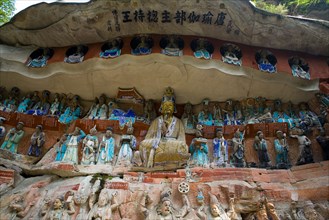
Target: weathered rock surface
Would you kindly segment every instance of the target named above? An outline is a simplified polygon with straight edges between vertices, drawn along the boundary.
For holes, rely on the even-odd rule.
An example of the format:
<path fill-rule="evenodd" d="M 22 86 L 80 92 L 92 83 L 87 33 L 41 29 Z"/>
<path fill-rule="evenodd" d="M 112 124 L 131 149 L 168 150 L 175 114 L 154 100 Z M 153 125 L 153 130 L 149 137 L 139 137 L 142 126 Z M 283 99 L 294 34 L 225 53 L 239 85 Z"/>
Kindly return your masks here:
<path fill-rule="evenodd" d="M 49 4 L 43 3 L 25 10 L 14 17 L 11 21 L 0 28 L 0 40 L 3 44 L 27 46 L 31 45 L 45 47 L 59 47 L 80 44 L 87 44 L 105 41 L 118 36 L 130 36 L 136 34 L 170 34 L 189 35 L 209 37 L 256 46 L 301 51 L 318 55 L 329 55 L 327 50 L 329 43 L 329 22 L 283 16 L 269 13 L 255 8 L 247 0 L 243 1 L 198 1 L 194 2 L 188 1 L 148 1 L 142 0 L 120 1 L 107 1 L 95 0 L 84 4 L 67 4 L 55 3 Z M 157 22 L 149 21 L 147 15 L 148 11 L 157 11 Z M 164 10 L 170 13 L 169 18 L 172 22 L 164 23 Z M 199 19 L 191 21 L 189 17 L 193 11 L 196 16 L 200 15 Z M 125 17 L 125 11 L 130 11 L 129 18 Z M 143 11 L 142 15 L 138 14 L 139 8 Z M 137 14 L 136 21 L 134 15 L 136 9 Z M 133 20 L 130 22 L 123 22 L 129 19 Z M 144 16 L 142 22 L 139 16 Z M 181 15 L 182 11 L 187 14 Z"/>
<path fill-rule="evenodd" d="M 290 201 L 298 201 L 299 209 L 303 210 L 305 202 L 312 201 L 319 209 L 323 208 L 324 212 L 320 211 L 325 216 L 327 204 L 322 202 L 328 200 L 329 184 L 329 161 L 318 163 L 294 167 L 290 170 L 274 170 L 238 168 L 224 168 L 212 169 L 192 168 L 193 178 L 189 184 L 190 189 L 187 195 L 192 208 L 197 208 L 196 196 L 199 189 L 204 192 L 206 205 L 208 204 L 209 198 L 208 192 L 218 196 L 220 202 L 226 210 L 229 206 L 228 202 L 230 195 L 234 194 L 236 211 L 243 214 L 251 213 L 257 211 L 260 199 L 265 196 L 270 201 L 274 203 L 278 214 L 283 216 L 285 212 L 290 213 Z M 155 208 L 160 198 L 160 193 L 164 187 L 169 187 L 172 191 L 172 200 L 177 211 L 183 206 L 181 194 L 178 191 L 178 185 L 185 180 L 186 175 L 184 170 L 177 170 L 177 172 L 162 172 L 148 173 L 143 175 L 133 172 L 127 172 L 123 175 L 123 179 L 119 178 L 108 179 L 109 182 L 103 187 L 108 189 L 110 193 L 117 192 L 117 201 L 121 204 L 118 210 L 113 212 L 113 216 L 129 219 L 144 219 L 140 209 L 143 204 L 142 197 L 146 191 L 153 201 L 149 208 L 150 213 Z M 31 202 L 34 204 L 27 213 L 26 218 L 41 218 L 41 212 L 47 199 L 53 202 L 56 197 L 67 195 L 69 190 L 75 195 L 83 195 L 80 193 L 87 193 L 86 196 L 90 196 L 91 188 L 93 184 L 91 176 L 60 179 L 55 176 L 41 176 L 39 177 L 30 177 L 21 182 L 12 190 L 4 194 L 1 198 L 0 208 L 1 212 L 1 218 L 5 219 L 14 214 L 8 207 L 16 196 L 21 195 L 25 200 L 22 206 L 25 206 Z M 72 216 L 72 220 L 77 216 L 81 205 L 75 202 L 76 212 Z M 81 184 L 83 184 L 84 191 L 81 191 Z"/>

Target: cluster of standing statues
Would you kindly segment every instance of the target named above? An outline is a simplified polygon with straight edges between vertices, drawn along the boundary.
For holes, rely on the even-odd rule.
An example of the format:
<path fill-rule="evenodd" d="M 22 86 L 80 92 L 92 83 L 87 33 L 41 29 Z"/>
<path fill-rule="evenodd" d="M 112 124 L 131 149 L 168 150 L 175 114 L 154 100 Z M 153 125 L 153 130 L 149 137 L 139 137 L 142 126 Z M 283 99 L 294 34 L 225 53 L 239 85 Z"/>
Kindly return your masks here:
<path fill-rule="evenodd" d="M 86 165 L 105 164 L 110 164 L 114 166 L 138 166 L 151 168 L 158 165 L 179 163 L 183 164 L 187 162 L 195 166 L 209 167 L 214 166 L 224 166 L 243 167 L 247 166 L 244 153 L 245 149 L 244 131 L 237 130 L 231 140 L 225 140 L 223 133 L 223 127 L 219 126 L 216 130 L 216 137 L 212 140 L 213 158 L 210 158 L 210 149 L 208 140 L 203 137 L 203 130 L 204 126 L 216 124 L 222 125 L 233 124 L 238 124 L 242 122 L 235 116 L 240 114 L 232 100 L 226 102 L 227 106 L 222 115 L 220 105 L 214 104 L 214 116 L 209 110 L 209 100 L 204 100 L 202 111 L 198 114 L 196 125 L 194 125 L 194 117 L 190 104 L 186 105 L 181 119 L 174 116 L 176 110 L 174 90 L 168 86 L 163 96 L 160 108 L 161 115 L 155 118 L 150 118 L 155 116 L 147 105 L 145 117 L 152 122 L 144 139 L 137 147 L 136 138 L 133 134 L 134 130 L 132 120 L 127 123 L 127 133 L 121 136 L 119 150 L 116 152 L 117 145 L 113 135 L 113 129 L 108 127 L 104 135 L 98 139 L 96 125 L 87 135 L 77 126 L 72 133 L 63 135 L 57 145 L 55 161 Z M 298 126 L 291 127 L 290 138 L 297 138 L 299 145 L 299 157 L 296 165 L 314 162 L 311 147 L 311 142 L 305 134 L 311 126 L 321 126 L 320 118 L 309 110 L 305 109 L 305 105 L 301 103 L 302 109 L 299 113 L 301 118 L 297 119 L 286 118 L 286 122 L 293 124 L 298 121 Z M 276 154 L 276 168 L 286 168 L 291 166 L 289 158 L 289 149 L 286 134 L 278 130 L 273 144 Z M 24 136 L 23 123 L 19 122 L 16 127 L 11 129 L 6 135 L 3 127 L 1 131 L 4 141 L 0 148 L 16 153 L 19 141 Z M 271 162 L 268 153 L 268 145 L 263 133 L 258 131 L 254 141 L 254 148 L 257 152 L 259 161 L 259 167 L 271 167 Z M 40 156 L 42 147 L 45 142 L 45 134 L 42 129 L 42 125 L 38 125 L 31 138 L 31 144 L 27 154 L 31 156 Z M 90 119 L 99 118 L 107 119 L 108 107 L 105 95 L 101 95 L 91 107 L 86 116 Z M 281 103 L 277 102 L 273 117 L 251 117 L 255 120 L 284 119 L 287 114 L 281 110 Z M 64 113 L 80 107 L 78 96 L 71 96 L 72 103 L 65 109 L 63 114 L 57 113 L 60 120 L 68 120 Z M 328 139 L 323 130 L 317 140 L 324 150 L 324 159 L 328 159 Z M 194 130 L 195 136 L 188 148 L 186 143 L 185 134 L 186 130 Z M 254 108 L 253 105 L 249 105 L 248 113 L 256 111 L 261 114 L 265 113 L 266 106 Z M 49 92 L 44 91 L 42 100 L 48 100 Z M 79 160 L 79 146 L 81 142 L 82 156 Z M 61 103 L 56 95 L 54 102 Z M 11 94 L 17 92 L 17 88 L 13 88 Z M 329 97 L 322 97 L 324 101 Z M 229 156 L 229 147 L 232 152 Z M 268 111 L 266 115 L 272 115 Z M 36 97 L 30 100 L 37 100 Z M 7 99 L 2 103 L 7 103 Z M 52 110 L 52 114 L 57 112 Z"/>

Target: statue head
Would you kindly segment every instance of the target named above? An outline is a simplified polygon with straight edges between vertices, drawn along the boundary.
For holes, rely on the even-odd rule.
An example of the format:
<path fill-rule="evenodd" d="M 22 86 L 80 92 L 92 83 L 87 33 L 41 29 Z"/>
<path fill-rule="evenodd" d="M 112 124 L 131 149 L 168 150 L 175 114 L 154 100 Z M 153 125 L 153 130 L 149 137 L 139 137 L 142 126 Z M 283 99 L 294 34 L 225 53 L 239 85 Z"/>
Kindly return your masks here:
<path fill-rule="evenodd" d="M 238 128 L 234 134 L 235 139 L 236 138 L 240 138 L 240 135 L 241 133 L 239 129 Z"/>
<path fill-rule="evenodd" d="M 97 132 L 96 125 L 91 129 L 90 130 L 90 134 L 92 135 L 96 135 Z"/>
<path fill-rule="evenodd" d="M 36 132 L 39 133 L 43 131 L 43 129 L 42 125 L 37 125 L 36 128 Z"/>
<path fill-rule="evenodd" d="M 208 112 L 209 110 L 209 99 L 204 99 L 202 102 L 203 110 L 204 112 Z"/>
<path fill-rule="evenodd" d="M 216 131 L 216 137 L 218 138 L 222 138 L 223 137 L 223 133 L 222 128 L 217 128 Z"/>
<path fill-rule="evenodd" d="M 258 131 L 257 134 L 257 135 L 260 139 L 261 141 L 264 137 L 264 135 L 262 131 Z"/>
<path fill-rule="evenodd" d="M 164 115 L 173 115 L 173 114 L 175 110 L 174 103 L 170 101 L 165 101 L 167 102 L 163 102 L 161 106 L 161 113 Z"/>
<path fill-rule="evenodd" d="M 50 91 L 49 90 L 45 90 L 42 92 L 42 96 L 43 100 L 48 101 L 48 100 L 50 96 Z"/>
<path fill-rule="evenodd" d="M 106 135 L 105 133 L 106 137 L 112 137 L 112 133 L 113 131 L 112 127 L 107 127 L 106 131 Z"/>
<path fill-rule="evenodd" d="M 165 91 L 163 96 L 161 105 L 159 110 L 162 114 L 167 115 L 172 115 L 175 111 L 176 113 L 175 102 L 175 97 L 173 89 L 171 87 L 167 87 Z"/>
<path fill-rule="evenodd" d="M 101 94 L 101 96 L 99 98 L 99 102 L 102 106 L 102 104 L 106 103 L 106 95 L 105 94 Z"/>
<path fill-rule="evenodd" d="M 162 216 L 167 216 L 171 214 L 171 202 L 169 198 L 170 197 L 164 197 L 161 201 L 160 212 Z"/>
<path fill-rule="evenodd" d="M 16 126 L 17 131 L 18 130 L 22 130 L 24 126 L 24 123 L 22 122 L 18 122 Z"/>
<path fill-rule="evenodd" d="M 233 104 L 233 100 L 230 99 L 226 101 L 225 107 L 226 111 L 230 111 L 229 112 L 233 111 L 234 107 Z"/>
<path fill-rule="evenodd" d="M 280 130 L 279 129 L 276 133 L 278 139 L 282 139 L 283 137 L 283 132 Z"/>
<path fill-rule="evenodd" d="M 61 198 L 56 198 L 53 204 L 54 211 L 55 210 L 57 210 L 62 208 L 63 207 L 63 203 Z"/>
<path fill-rule="evenodd" d="M 213 217 L 218 217 L 222 214 L 220 209 L 219 208 L 217 204 L 211 204 L 210 207 L 210 211 Z"/>
<path fill-rule="evenodd" d="M 203 135 L 203 128 L 202 124 L 198 124 L 196 127 L 196 133 L 195 133 L 197 138 L 204 136 Z"/>

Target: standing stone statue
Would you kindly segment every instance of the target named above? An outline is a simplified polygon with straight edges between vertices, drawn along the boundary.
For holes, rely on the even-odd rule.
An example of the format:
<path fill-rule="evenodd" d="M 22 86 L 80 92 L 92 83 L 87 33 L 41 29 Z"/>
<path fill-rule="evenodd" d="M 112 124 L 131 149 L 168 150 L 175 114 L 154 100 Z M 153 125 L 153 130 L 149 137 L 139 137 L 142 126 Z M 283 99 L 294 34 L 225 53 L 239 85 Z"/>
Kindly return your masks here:
<path fill-rule="evenodd" d="M 298 138 L 297 139 L 299 143 L 299 154 L 296 165 L 308 164 L 309 163 L 314 163 L 312 151 L 311 146 L 311 142 L 309 138 L 308 138 L 304 135 L 304 131 L 301 129 L 297 129 L 294 131 L 297 131 L 297 134 L 293 134 L 291 130 L 290 135 L 290 137 L 294 138 Z"/>
<path fill-rule="evenodd" d="M 234 136 L 233 140 L 232 138 L 233 149 L 233 153 L 231 157 L 231 164 L 236 167 L 243 167 L 245 166 L 244 153 L 245 148 L 244 143 L 244 132 L 240 132 L 239 128 L 235 133 Z"/>
<path fill-rule="evenodd" d="M 1 148 L 9 151 L 13 153 L 17 153 L 17 150 L 19 142 L 20 142 L 24 135 L 24 130 L 22 130 L 24 125 L 24 123 L 22 122 L 18 122 L 16 126 L 16 127 L 10 129 L 6 136 L 4 141 L 2 145 L 1 144 Z"/>
<path fill-rule="evenodd" d="M 258 154 L 259 161 L 260 163 L 260 167 L 263 168 L 268 167 L 269 165 L 270 160 L 268 155 L 267 148 L 267 143 L 265 139 L 262 131 L 258 131 L 255 137 L 254 142 L 254 147 Z"/>
<path fill-rule="evenodd" d="M 207 139 L 203 138 L 202 137 L 202 129 L 203 129 L 202 125 L 197 125 L 196 136 L 197 137 L 193 139 L 189 148 L 190 154 L 191 152 L 191 157 L 190 159 L 194 165 L 199 166 L 206 167 L 209 165 L 208 150 Z"/>
<path fill-rule="evenodd" d="M 126 135 L 122 135 L 121 140 L 120 142 L 121 146 L 118 156 L 117 160 L 116 165 L 122 165 L 126 166 L 130 165 L 133 157 L 133 149 L 137 148 L 136 147 L 136 138 L 133 134 L 134 129 L 131 123 L 128 123 L 127 133 Z"/>
<path fill-rule="evenodd" d="M 34 156 L 39 157 L 41 154 L 42 153 L 41 150 L 45 142 L 45 132 L 44 134 L 42 125 L 37 125 L 35 131 L 31 137 L 31 144 L 28 150 L 28 155 L 30 156 Z"/>
<path fill-rule="evenodd" d="M 276 132 L 277 137 L 278 138 L 274 140 L 274 144 L 275 150 L 277 154 L 276 159 L 276 164 L 278 168 L 288 168 L 290 165 L 288 154 L 289 150 L 286 138 L 286 135 L 280 130 Z"/>
<path fill-rule="evenodd" d="M 100 143 L 98 150 L 97 160 L 97 164 L 107 164 L 112 162 L 114 157 L 115 144 L 115 140 L 113 137 L 112 130 L 114 130 L 110 127 L 108 127 L 105 134 L 102 138 L 102 140 Z"/>
<path fill-rule="evenodd" d="M 84 132 L 78 127 L 76 127 L 73 133 L 68 136 L 68 142 L 66 151 L 63 157 L 63 162 L 69 162 L 74 164 L 78 164 L 78 147 L 81 140 L 86 136 Z"/>
<path fill-rule="evenodd" d="M 81 164 L 86 165 L 88 165 L 95 164 L 98 145 L 98 138 L 96 135 L 97 132 L 96 125 L 91 129 L 90 130 L 90 134 L 89 134 L 83 139 L 82 146 L 83 152 L 81 162 Z"/>
<path fill-rule="evenodd" d="M 68 136 L 67 134 L 63 134 L 58 143 L 57 142 L 56 151 L 56 156 L 55 161 L 62 161 L 63 158 L 67 148 L 68 140 Z"/>
<path fill-rule="evenodd" d="M 214 164 L 217 166 L 226 166 L 228 159 L 228 144 L 223 135 L 222 128 L 218 128 L 217 130 L 216 128 L 216 136 L 213 140 L 214 158 Z"/>

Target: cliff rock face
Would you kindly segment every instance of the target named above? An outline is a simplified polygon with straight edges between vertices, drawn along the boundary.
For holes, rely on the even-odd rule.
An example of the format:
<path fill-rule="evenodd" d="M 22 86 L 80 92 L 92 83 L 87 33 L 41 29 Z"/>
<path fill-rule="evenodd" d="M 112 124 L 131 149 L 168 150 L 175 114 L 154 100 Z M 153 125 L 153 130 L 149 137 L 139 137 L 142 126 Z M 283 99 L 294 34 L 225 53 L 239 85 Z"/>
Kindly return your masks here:
<path fill-rule="evenodd" d="M 118 36 L 130 36 L 136 34 L 173 34 L 202 36 L 246 44 L 253 46 L 261 46 L 306 52 L 318 55 L 328 55 L 329 38 L 324 37 L 329 35 L 329 21 L 320 21 L 290 17 L 272 14 L 255 8 L 247 1 L 228 1 L 224 0 L 212 1 L 179 1 L 173 0 L 164 2 L 155 0 L 107 1 L 94 0 L 88 3 L 80 4 L 72 4 L 54 3 L 50 4 L 42 3 L 36 6 L 28 8 L 17 15 L 11 21 L 0 28 L 0 40 L 3 44 L 14 45 L 35 45 L 43 47 L 59 47 L 80 44 L 87 44 L 105 41 Z"/>

